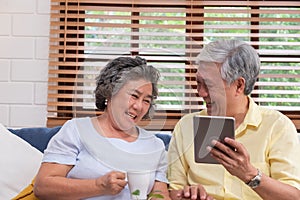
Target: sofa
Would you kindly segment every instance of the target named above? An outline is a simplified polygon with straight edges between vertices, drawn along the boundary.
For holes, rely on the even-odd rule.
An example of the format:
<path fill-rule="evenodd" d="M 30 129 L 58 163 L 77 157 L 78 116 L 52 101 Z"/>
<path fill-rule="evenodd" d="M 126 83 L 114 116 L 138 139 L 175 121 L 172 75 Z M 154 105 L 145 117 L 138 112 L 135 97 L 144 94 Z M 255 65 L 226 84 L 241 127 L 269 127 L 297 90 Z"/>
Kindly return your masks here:
<path fill-rule="evenodd" d="M 44 151 L 50 139 L 60 130 L 60 126 L 52 128 L 47 128 L 43 127 L 35 128 L 8 129 L 1 124 L 0 125 L 0 200 L 6 200 L 11 199 L 16 196 L 19 192 L 29 185 L 37 172 L 39 168 Z M 164 143 L 167 151 L 171 136 L 170 134 L 158 133 L 157 132 L 156 136 L 161 139 L 162 139 Z M 300 141 L 300 134 L 298 134 L 299 139 Z"/>
<path fill-rule="evenodd" d="M 6 200 L 11 199 L 17 195 L 21 191 L 30 184 L 33 178 L 37 172 L 39 168 L 42 158 L 43 153 L 46 148 L 49 141 L 60 129 L 61 127 L 59 126 L 51 128 L 41 127 L 30 128 L 12 129 L 8 129 L 0 124 L 0 194 L 0 200 Z M 165 145 L 166 150 L 168 150 L 168 147 L 171 136 L 170 134 L 159 133 L 154 134 L 163 141 Z"/>

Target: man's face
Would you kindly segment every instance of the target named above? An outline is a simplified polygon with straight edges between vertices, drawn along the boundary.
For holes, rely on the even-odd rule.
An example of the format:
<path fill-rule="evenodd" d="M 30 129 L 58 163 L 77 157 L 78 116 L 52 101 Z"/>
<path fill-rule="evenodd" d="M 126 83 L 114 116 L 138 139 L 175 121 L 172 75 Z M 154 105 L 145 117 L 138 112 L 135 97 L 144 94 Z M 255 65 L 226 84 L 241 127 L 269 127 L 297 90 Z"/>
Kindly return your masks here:
<path fill-rule="evenodd" d="M 197 85 L 197 90 L 200 97 L 202 97 L 206 104 L 208 115 L 224 116 L 228 115 L 228 111 L 230 108 L 230 100 L 233 94 L 231 92 L 231 86 L 227 85 L 225 81 L 221 78 L 220 69 L 220 65 L 214 63 L 202 62 L 199 67 L 196 75 Z"/>

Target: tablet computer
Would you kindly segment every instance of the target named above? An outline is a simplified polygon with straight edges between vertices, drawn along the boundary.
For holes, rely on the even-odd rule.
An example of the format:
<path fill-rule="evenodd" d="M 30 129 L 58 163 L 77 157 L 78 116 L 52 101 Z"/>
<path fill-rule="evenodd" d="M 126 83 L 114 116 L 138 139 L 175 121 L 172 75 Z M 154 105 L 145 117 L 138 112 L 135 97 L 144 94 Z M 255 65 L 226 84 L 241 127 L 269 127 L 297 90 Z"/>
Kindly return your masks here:
<path fill-rule="evenodd" d="M 214 158 L 210 156 L 209 152 L 206 150 L 207 146 L 212 146 L 211 141 L 214 139 L 223 142 L 225 137 L 234 138 L 235 130 L 235 120 L 233 117 L 215 116 L 202 116 L 198 115 L 193 117 L 194 140 L 194 155 L 196 163 L 201 163 L 220 164 Z"/>

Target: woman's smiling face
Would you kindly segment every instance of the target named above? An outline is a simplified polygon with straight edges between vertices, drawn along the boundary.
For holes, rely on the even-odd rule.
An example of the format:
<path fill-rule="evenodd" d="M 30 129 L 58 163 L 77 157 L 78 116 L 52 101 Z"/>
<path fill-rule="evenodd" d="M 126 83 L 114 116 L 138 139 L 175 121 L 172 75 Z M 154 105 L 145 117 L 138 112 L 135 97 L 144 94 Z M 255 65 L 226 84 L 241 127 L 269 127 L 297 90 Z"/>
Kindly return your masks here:
<path fill-rule="evenodd" d="M 124 131 L 129 130 L 135 126 L 144 116 L 148 111 L 150 107 L 153 100 L 152 91 L 152 83 L 145 80 L 141 79 L 139 80 L 133 80 L 128 82 L 108 101 L 108 105 L 107 110 L 111 120 L 115 128 L 119 129 Z"/>

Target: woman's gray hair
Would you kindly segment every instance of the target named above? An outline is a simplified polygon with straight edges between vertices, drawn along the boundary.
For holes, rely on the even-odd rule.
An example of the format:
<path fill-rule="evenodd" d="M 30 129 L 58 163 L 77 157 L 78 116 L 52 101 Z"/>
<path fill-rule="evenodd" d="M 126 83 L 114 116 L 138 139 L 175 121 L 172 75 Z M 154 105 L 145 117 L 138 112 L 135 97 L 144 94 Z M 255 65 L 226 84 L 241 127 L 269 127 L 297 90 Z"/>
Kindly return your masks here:
<path fill-rule="evenodd" d="M 96 78 L 96 90 L 95 88 L 96 107 L 102 111 L 106 109 L 106 105 L 105 101 L 110 99 L 114 95 L 129 81 L 142 79 L 148 81 L 152 83 L 152 95 L 155 99 L 158 94 L 158 90 L 157 83 L 159 79 L 160 75 L 159 71 L 151 65 L 147 65 L 146 60 L 142 58 L 137 56 L 136 58 L 128 57 L 119 57 L 111 61 L 101 70 L 99 75 Z M 147 113 L 143 118 L 144 119 L 150 118 L 154 113 L 154 104 L 152 99 L 150 107 Z"/>
<path fill-rule="evenodd" d="M 200 64 L 202 62 L 206 62 L 221 63 L 221 76 L 223 80 L 230 84 L 240 77 L 243 77 L 245 80 L 245 87 L 244 94 L 249 95 L 254 88 L 255 83 L 259 74 L 260 68 L 260 60 L 258 54 L 254 48 L 248 44 L 242 41 L 233 39 L 231 40 L 220 40 L 212 42 L 206 45 L 199 54 L 196 59 L 197 64 Z"/>

